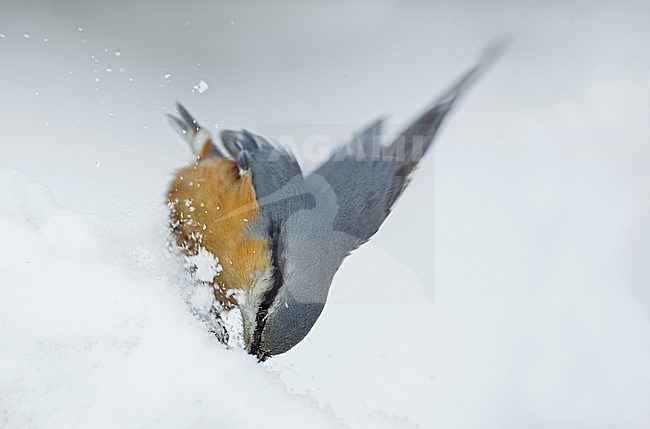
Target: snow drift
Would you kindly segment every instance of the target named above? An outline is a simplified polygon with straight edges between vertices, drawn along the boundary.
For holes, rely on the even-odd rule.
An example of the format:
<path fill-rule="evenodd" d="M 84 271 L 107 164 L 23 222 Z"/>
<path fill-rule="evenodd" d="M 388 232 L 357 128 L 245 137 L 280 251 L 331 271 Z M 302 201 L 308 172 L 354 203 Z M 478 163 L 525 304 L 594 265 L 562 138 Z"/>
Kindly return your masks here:
<path fill-rule="evenodd" d="M 0 289 L 0 410 L 0 427 L 219 427 L 248 428 L 271 427 L 341 427 L 342 423 L 328 410 L 321 410 L 311 397 L 290 394 L 278 376 L 258 364 L 241 350 L 227 350 L 213 338 L 206 327 L 190 314 L 180 294 L 185 275 L 173 255 L 167 250 L 164 208 L 128 222 L 116 221 L 107 226 L 101 218 L 75 213 L 56 204 L 45 186 L 31 181 L 19 172 L 0 169 L 0 229 L 5 232 L 0 252 L 3 285 Z"/>

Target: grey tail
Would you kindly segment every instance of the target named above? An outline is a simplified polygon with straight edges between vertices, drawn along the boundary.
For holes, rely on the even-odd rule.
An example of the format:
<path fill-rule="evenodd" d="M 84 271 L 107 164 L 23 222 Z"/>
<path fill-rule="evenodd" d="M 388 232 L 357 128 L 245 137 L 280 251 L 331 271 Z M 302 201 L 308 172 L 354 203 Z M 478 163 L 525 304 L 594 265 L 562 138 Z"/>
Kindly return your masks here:
<path fill-rule="evenodd" d="M 176 103 L 177 110 L 180 117 L 178 117 L 168 114 L 168 118 L 171 125 L 176 131 L 188 144 L 194 156 L 199 159 L 214 156 L 224 156 L 222 152 L 215 145 L 210 133 L 201 126 L 197 121 L 180 103 Z"/>

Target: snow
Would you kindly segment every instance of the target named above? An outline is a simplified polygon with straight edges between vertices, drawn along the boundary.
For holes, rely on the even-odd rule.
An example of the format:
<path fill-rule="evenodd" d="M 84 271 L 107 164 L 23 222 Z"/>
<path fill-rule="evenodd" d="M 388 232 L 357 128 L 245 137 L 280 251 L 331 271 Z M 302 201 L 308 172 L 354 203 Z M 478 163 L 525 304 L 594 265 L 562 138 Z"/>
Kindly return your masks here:
<path fill-rule="evenodd" d="M 206 328 L 192 317 L 179 294 L 180 266 L 167 249 L 164 238 L 165 212 L 149 213 L 159 222 L 143 227 L 140 219 L 124 224 L 117 234 L 91 216 L 78 214 L 56 204 L 47 189 L 15 171 L 0 168 L 0 193 L 5 199 L 0 209 L 0 226 L 5 233 L 5 243 L 0 250 L 3 272 L 0 306 L 0 361 L 0 403 L 3 413 L 0 419 L 3 427 L 205 427 L 210 426 L 248 428 L 271 427 L 345 427 L 329 409 L 321 409 L 310 396 L 289 393 L 277 374 L 270 372 L 241 350 L 228 350 L 215 341 Z"/>
<path fill-rule="evenodd" d="M 209 86 L 207 82 L 205 80 L 201 79 L 197 84 L 193 86 L 192 92 L 197 92 L 202 94 L 208 90 Z"/>
<path fill-rule="evenodd" d="M 131 2 L 128 10 L 106 1 L 82 7 L 8 0 L 0 17 L 0 95 L 3 101 L 0 134 L 0 427 L 170 427 L 498 428 L 647 427 L 650 420 L 650 169 L 649 17 L 647 8 L 633 2 L 491 3 L 346 3 L 332 9 L 330 2 L 282 3 Z M 211 294 L 198 281 L 220 269 L 206 256 L 198 277 L 187 276 L 186 262 L 168 251 L 164 192 L 173 170 L 185 164 L 191 153 L 165 122 L 164 113 L 173 113 L 175 100 L 184 103 L 204 126 L 251 129 L 272 138 L 290 137 L 302 163 L 312 169 L 340 141 L 378 115 L 390 115 L 389 133 L 398 130 L 471 62 L 486 42 L 514 33 L 512 47 L 460 106 L 378 234 L 346 260 L 334 280 L 326 309 L 306 339 L 289 352 L 260 364 L 237 348 L 225 349 L 210 333 Z M 199 96 L 189 91 L 202 78 L 211 88 Z M 235 327 L 240 321 L 234 312 L 225 321 Z M 159 86 L 169 69 L 174 78 Z"/>

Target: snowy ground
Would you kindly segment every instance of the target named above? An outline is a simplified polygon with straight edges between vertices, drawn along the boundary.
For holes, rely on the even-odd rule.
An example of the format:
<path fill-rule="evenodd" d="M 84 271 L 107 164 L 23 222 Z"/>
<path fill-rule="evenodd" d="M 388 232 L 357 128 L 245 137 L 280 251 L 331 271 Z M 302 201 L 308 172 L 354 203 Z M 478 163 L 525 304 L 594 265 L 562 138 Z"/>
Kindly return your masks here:
<path fill-rule="evenodd" d="M 0 225 L 4 239 L 0 249 L 0 427 L 205 427 L 250 428 L 303 427 L 391 428 L 646 427 L 650 419 L 650 170 L 650 51 L 649 10 L 643 2 L 565 2 L 542 6 L 506 3 L 448 5 L 431 3 L 323 3 L 93 2 L 48 3 L 5 1 L 0 4 Z M 329 305 L 306 340 L 290 352 L 260 365 L 241 351 L 223 349 L 189 311 L 180 294 L 188 281 L 176 258 L 168 252 L 163 195 L 172 170 L 187 161 L 187 154 L 162 117 L 178 99 L 212 128 L 245 127 L 295 144 L 302 162 L 311 167 L 324 156 L 322 140 L 305 137 L 327 135 L 333 143 L 377 115 L 388 113 L 397 128 L 470 63 L 487 41 L 506 35 L 516 36 L 509 52 L 486 76 L 446 127 L 433 156 L 427 156 L 413 183 L 376 237 L 348 259 L 334 281 Z M 209 86 L 202 92 L 192 88 L 202 80 Z"/>

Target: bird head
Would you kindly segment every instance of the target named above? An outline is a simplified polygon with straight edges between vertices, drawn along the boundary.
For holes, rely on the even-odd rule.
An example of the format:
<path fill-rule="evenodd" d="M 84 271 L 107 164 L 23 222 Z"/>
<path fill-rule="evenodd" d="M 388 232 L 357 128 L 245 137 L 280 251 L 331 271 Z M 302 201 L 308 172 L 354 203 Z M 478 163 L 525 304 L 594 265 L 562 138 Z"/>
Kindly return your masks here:
<path fill-rule="evenodd" d="M 305 225 L 306 217 L 315 215 L 311 210 L 305 209 L 297 212 L 279 226 L 271 222 L 268 232 L 269 252 L 269 275 L 262 276 L 249 289 L 240 305 L 244 330 L 244 341 L 248 352 L 263 360 L 290 350 L 305 338 L 322 312 L 336 267 L 331 267 L 331 263 L 323 261 L 323 248 L 305 241 L 305 235 L 318 232 L 301 229 L 296 225 Z M 265 287 L 257 286 L 263 282 Z"/>

